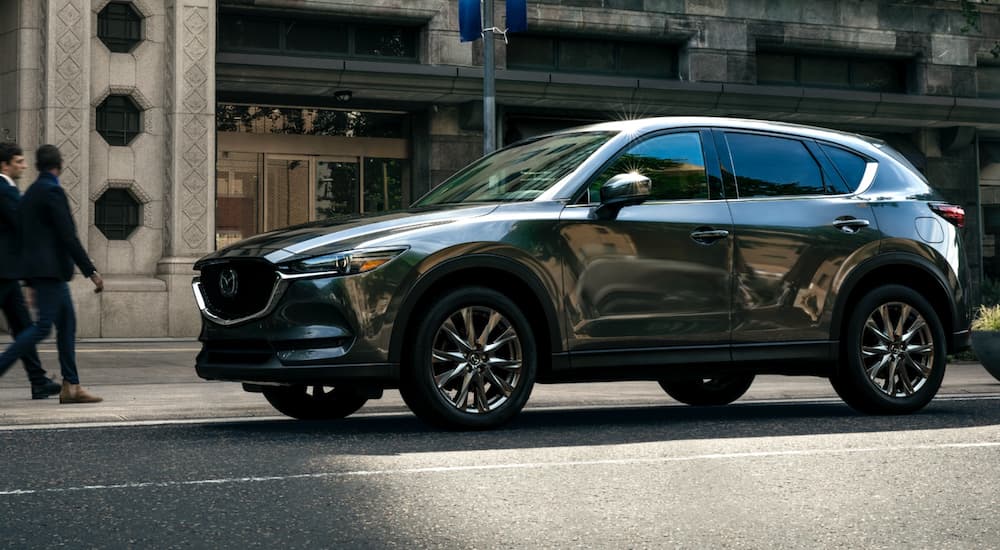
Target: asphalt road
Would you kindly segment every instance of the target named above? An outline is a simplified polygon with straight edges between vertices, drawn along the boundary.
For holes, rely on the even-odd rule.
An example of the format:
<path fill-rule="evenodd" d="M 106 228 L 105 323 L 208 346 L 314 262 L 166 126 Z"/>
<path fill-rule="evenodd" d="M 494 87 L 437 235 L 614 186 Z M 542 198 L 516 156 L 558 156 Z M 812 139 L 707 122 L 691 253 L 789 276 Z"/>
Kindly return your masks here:
<path fill-rule="evenodd" d="M 0 522 L 2 547 L 190 547 L 551 548 L 997 548 L 1000 538 L 1000 399 L 996 395 L 952 395 L 939 398 L 920 414 L 902 417 L 861 417 L 837 402 L 752 402 L 709 410 L 675 405 L 528 409 L 504 430 L 476 433 L 434 432 L 408 414 L 388 412 L 326 423 L 262 420 L 138 426 L 0 430 Z"/>
<path fill-rule="evenodd" d="M 279 418 L 259 395 L 243 393 L 238 384 L 200 381 L 192 370 L 195 342 L 95 342 L 79 344 L 80 372 L 85 385 L 106 398 L 97 405 L 61 405 L 55 400 L 30 401 L 23 371 L 16 368 L 0 379 L 0 548 L 72 547 L 239 548 L 254 547 L 405 548 L 998 548 L 1000 534 L 1000 384 L 975 363 L 950 364 L 939 397 L 922 413 L 904 417 L 862 417 L 840 403 L 825 380 L 806 377 L 761 376 L 741 402 L 718 409 L 698 409 L 676 404 L 652 382 L 537 386 L 525 411 L 503 430 L 479 433 L 451 433 L 431 430 L 406 411 L 396 391 L 368 404 L 354 417 L 332 423 L 304 423 Z M 51 344 L 40 350 L 51 373 L 56 362 Z"/>

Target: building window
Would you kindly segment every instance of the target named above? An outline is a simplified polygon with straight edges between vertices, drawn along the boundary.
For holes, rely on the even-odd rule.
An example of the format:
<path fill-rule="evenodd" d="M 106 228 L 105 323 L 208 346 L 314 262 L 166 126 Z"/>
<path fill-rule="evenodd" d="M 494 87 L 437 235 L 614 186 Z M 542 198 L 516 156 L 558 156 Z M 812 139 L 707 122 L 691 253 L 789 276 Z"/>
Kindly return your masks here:
<path fill-rule="evenodd" d="M 126 146 L 140 133 L 141 123 L 141 110 L 129 96 L 123 95 L 110 95 L 97 108 L 97 117 L 96 124 L 97 130 L 107 143 L 114 146 Z"/>
<path fill-rule="evenodd" d="M 757 83 L 762 84 L 835 88 L 896 93 L 905 93 L 907 88 L 907 78 L 908 64 L 905 60 L 814 54 L 804 54 L 788 52 L 765 52 L 757 53 Z"/>
<path fill-rule="evenodd" d="M 262 134 L 287 134 L 325 136 L 368 137 L 402 139 L 409 135 L 408 117 L 400 113 L 275 106 L 219 103 L 216 110 L 217 131 Z"/>
<path fill-rule="evenodd" d="M 221 13 L 219 25 L 220 34 L 219 45 L 221 51 L 254 52 L 303 56 L 345 57 L 417 62 L 417 40 L 419 28 L 411 26 L 387 24 L 383 25 L 361 24 L 319 18 L 301 19 L 282 18 L 244 13 Z"/>
<path fill-rule="evenodd" d="M 98 16 L 98 36 L 111 52 L 126 53 L 132 51 L 137 44 L 142 41 L 142 17 L 129 2 L 111 2 L 101 10 Z"/>
<path fill-rule="evenodd" d="M 507 68 L 514 69 L 638 76 L 658 78 L 677 78 L 677 46 L 661 43 L 637 42 L 516 34 L 511 37 L 507 49 Z"/>
<path fill-rule="evenodd" d="M 141 204 L 128 189 L 114 188 L 104 192 L 95 204 L 95 224 L 108 240 L 127 240 L 140 224 Z"/>
<path fill-rule="evenodd" d="M 1000 97 L 1000 66 L 979 66 L 977 69 L 977 85 L 978 95 L 981 97 L 995 98 Z"/>

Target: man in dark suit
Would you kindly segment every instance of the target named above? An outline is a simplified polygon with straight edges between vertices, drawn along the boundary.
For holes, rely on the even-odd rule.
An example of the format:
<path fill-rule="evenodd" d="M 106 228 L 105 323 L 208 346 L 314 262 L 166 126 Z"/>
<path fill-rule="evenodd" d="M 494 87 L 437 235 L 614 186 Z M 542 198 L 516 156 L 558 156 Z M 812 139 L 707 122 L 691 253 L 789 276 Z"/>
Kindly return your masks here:
<path fill-rule="evenodd" d="M 0 143 L 0 306 L 7 321 L 8 327 L 15 338 L 32 324 L 31 317 L 25 305 L 21 287 L 16 274 L 17 260 L 15 256 L 16 222 L 16 208 L 21 195 L 15 183 L 27 167 L 21 148 L 13 143 Z M 32 399 L 42 399 L 60 392 L 61 386 L 47 376 L 41 365 L 37 351 L 33 345 L 25 350 L 21 360 L 30 381 Z"/>
<path fill-rule="evenodd" d="M 74 263 L 95 284 L 95 292 L 103 291 L 103 281 L 80 243 L 67 198 L 58 180 L 62 167 L 62 156 L 54 145 L 43 145 L 37 150 L 36 165 L 40 175 L 26 192 L 17 209 L 19 259 L 18 276 L 26 281 L 34 290 L 39 320 L 17 336 L 15 340 L 0 356 L 0 374 L 6 371 L 15 361 L 49 334 L 55 325 L 57 333 L 57 346 L 63 381 L 60 393 L 60 403 L 93 403 L 103 400 L 80 387 L 75 357 L 76 319 L 68 283 L 74 275 Z"/>

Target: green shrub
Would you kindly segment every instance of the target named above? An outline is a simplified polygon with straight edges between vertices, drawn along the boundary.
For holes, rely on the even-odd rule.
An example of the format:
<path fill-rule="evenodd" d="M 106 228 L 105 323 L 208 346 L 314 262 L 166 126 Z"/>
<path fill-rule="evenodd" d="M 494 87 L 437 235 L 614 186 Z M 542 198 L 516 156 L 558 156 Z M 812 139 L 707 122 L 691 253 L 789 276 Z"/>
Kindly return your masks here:
<path fill-rule="evenodd" d="M 1000 331 L 1000 305 L 981 305 L 971 327 L 973 330 L 986 331 Z"/>

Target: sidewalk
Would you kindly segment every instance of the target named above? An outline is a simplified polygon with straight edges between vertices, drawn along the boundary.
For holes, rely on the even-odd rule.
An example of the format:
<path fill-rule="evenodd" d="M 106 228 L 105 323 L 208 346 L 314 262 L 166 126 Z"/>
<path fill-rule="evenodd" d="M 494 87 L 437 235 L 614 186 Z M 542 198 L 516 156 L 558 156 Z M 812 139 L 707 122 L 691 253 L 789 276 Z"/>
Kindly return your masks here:
<path fill-rule="evenodd" d="M 56 397 L 43 400 L 31 400 L 27 378 L 19 363 L 0 378 L 0 427 L 16 425 L 95 423 L 166 420 L 281 417 L 260 394 L 244 392 L 238 383 L 205 381 L 196 376 L 193 365 L 200 346 L 195 340 L 139 340 L 123 341 L 89 340 L 78 343 L 78 362 L 82 385 L 106 399 L 102 403 L 87 405 L 60 405 Z M 580 383 L 535 386 L 528 407 L 579 406 L 641 406 L 673 403 L 655 382 Z M 810 377 L 761 376 L 743 399 L 774 399 L 837 398 L 827 380 Z M 973 394 L 1000 394 L 1000 384 L 977 363 L 962 362 L 949 365 L 940 395 Z M 382 399 L 370 401 L 359 413 L 408 411 L 397 392 L 389 390 Z M 55 344 L 45 343 L 39 350 L 44 366 L 51 376 L 60 380 Z"/>

